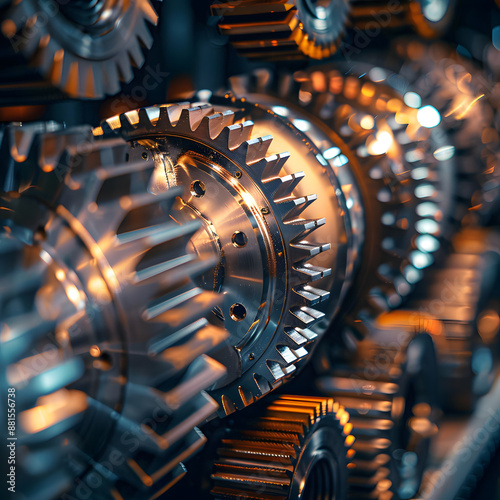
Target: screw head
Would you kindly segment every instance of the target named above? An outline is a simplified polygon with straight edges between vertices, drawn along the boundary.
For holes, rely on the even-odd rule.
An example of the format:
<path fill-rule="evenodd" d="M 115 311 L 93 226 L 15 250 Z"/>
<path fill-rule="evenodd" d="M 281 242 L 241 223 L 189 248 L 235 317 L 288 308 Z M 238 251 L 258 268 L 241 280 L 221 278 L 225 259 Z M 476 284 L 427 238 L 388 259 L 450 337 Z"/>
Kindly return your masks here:
<path fill-rule="evenodd" d="M 242 172 L 240 171 L 236 171 L 238 172 L 235 172 L 234 176 L 238 179 L 242 177 Z"/>
<path fill-rule="evenodd" d="M 261 213 L 264 215 L 266 215 L 270 213 L 269 208 L 265 207 L 261 207 Z"/>

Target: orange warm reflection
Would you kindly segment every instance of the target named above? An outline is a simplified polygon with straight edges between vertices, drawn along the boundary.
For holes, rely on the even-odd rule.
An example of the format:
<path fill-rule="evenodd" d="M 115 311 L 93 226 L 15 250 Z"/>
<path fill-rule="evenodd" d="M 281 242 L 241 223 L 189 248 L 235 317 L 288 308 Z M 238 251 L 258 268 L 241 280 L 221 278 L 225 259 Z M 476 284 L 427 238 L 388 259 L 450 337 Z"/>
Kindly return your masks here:
<path fill-rule="evenodd" d="M 20 414 L 20 423 L 22 427 L 27 433 L 34 434 L 50 427 L 85 410 L 88 405 L 86 395 L 80 391 L 62 389 L 48 396 L 40 397 L 38 400 L 39 405 Z"/>

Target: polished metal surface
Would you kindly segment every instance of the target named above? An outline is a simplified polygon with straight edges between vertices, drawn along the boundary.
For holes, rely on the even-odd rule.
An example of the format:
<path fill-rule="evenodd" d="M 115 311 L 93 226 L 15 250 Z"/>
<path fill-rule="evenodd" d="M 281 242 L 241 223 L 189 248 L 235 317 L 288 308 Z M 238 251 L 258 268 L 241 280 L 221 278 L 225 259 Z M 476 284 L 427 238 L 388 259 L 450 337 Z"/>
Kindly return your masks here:
<path fill-rule="evenodd" d="M 80 495 L 84 491 L 97 496 L 157 496 L 186 473 L 181 461 L 188 459 L 206 440 L 196 426 L 216 411 L 218 405 L 203 391 L 226 373 L 225 367 L 205 354 L 226 339 L 226 331 L 211 325 L 202 317 L 219 301 L 217 295 L 194 286 L 189 278 L 205 270 L 210 261 L 203 262 L 185 246 L 198 227 L 196 223 L 180 225 L 169 216 L 177 191 L 169 190 L 155 195 L 147 191 L 156 164 L 138 148 L 133 152 L 124 140 L 94 141 L 89 128 L 38 133 L 36 126 L 10 129 L 28 153 L 29 185 L 2 195 L 0 251 L 2 255 L 1 308 L 2 326 L 1 359 L 6 371 L 2 386 L 8 385 L 16 392 L 18 442 L 21 463 L 18 468 L 19 491 L 27 498 L 54 498 L 66 493 Z M 52 152 L 52 162 L 43 153 Z"/>

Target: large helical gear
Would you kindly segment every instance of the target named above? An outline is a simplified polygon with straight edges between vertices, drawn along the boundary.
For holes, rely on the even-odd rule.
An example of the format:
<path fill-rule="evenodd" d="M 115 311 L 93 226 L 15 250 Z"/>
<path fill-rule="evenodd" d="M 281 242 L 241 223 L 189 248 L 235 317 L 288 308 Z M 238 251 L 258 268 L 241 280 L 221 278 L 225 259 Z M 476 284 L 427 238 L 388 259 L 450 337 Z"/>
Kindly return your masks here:
<path fill-rule="evenodd" d="M 411 499 L 418 492 L 429 453 L 430 439 L 437 431 L 436 421 L 438 416 L 437 366 L 433 340 L 427 333 L 415 334 L 411 329 L 395 331 L 376 324 L 372 330 L 372 335 L 360 343 L 352 361 L 347 365 L 345 357 L 334 365 L 330 374 L 319 378 L 317 383 L 322 393 L 333 397 L 351 414 L 352 431 L 355 441 L 353 448 L 356 453 L 351 470 L 349 499 Z"/>
<path fill-rule="evenodd" d="M 322 153 L 335 167 L 348 162 L 360 191 L 360 196 L 353 210 L 360 211 L 365 222 L 357 224 L 355 232 L 365 232 L 361 266 L 351 299 L 355 303 L 350 326 L 355 335 L 366 328 L 362 324 L 372 319 L 381 311 L 397 307 L 423 276 L 422 270 L 433 263 L 433 254 L 441 247 L 440 236 L 447 231 L 449 215 L 448 201 L 439 197 L 442 182 L 448 189 L 453 189 L 454 161 L 452 155 L 444 159 L 439 153 L 450 147 L 447 136 L 440 130 L 431 130 L 421 125 L 416 118 L 417 111 L 404 103 L 401 95 L 382 81 L 388 74 L 376 68 L 361 79 L 355 73 L 345 76 L 341 70 L 329 66 L 273 77 L 268 71 L 262 70 L 249 77 L 232 77 L 231 82 L 232 92 L 264 104 L 279 113 L 284 113 L 292 121 L 312 123 L 305 132 L 313 143 L 324 144 L 327 136 L 336 146 Z M 443 172 L 445 179 L 436 174 Z"/>
<path fill-rule="evenodd" d="M 411 90 L 418 95 L 411 94 L 410 98 L 422 100 L 438 109 L 442 118 L 442 125 L 453 140 L 457 165 L 458 184 L 455 196 L 459 201 L 456 219 L 471 224 L 477 221 L 487 223 L 496 209 L 499 197 L 497 164 L 500 150 L 500 143 L 494 110 L 495 94 L 492 83 L 487 80 L 481 71 L 470 62 L 459 56 L 454 48 L 442 43 L 425 44 L 418 40 L 401 38 L 395 41 L 393 51 L 397 56 L 390 61 L 391 68 L 410 82 Z"/>
<path fill-rule="evenodd" d="M 231 101 L 219 113 L 210 105 L 175 104 L 142 109 L 108 119 L 94 133 L 117 134 L 132 142 L 146 145 L 163 169 L 163 178 L 157 181 L 183 188 L 176 217 L 182 220 L 201 219 L 205 227 L 191 240 L 196 252 L 214 255 L 218 263 L 212 272 L 205 275 L 203 287 L 223 293 L 223 304 L 211 314 L 211 322 L 222 323 L 231 334 L 230 344 L 215 357 L 229 367 L 229 376 L 209 392 L 221 403 L 223 415 L 248 405 L 282 383 L 296 368 L 297 363 L 309 358 L 311 344 L 326 328 L 319 323 L 335 312 L 343 281 L 343 275 L 332 275 L 331 268 L 336 257 L 342 266 L 342 249 L 329 253 L 330 243 L 321 240 L 324 236 L 332 238 L 339 230 L 335 221 L 314 218 L 316 196 L 311 190 L 316 180 L 293 168 L 308 161 L 304 156 L 295 161 L 287 152 L 266 156 L 272 140 L 271 136 L 252 138 L 253 123 L 246 118 L 247 112 L 236 105 L 235 111 L 227 109 Z M 321 171 L 312 171 L 317 175 L 324 175 Z M 317 162 L 316 156 L 311 154 L 312 161 Z"/>
<path fill-rule="evenodd" d="M 216 454 L 211 475 L 212 483 L 211 495 L 219 499 L 246 498 L 268 500 L 285 500 L 319 498 L 345 498 L 347 487 L 347 471 L 353 455 L 351 447 L 354 440 L 350 432 L 352 427 L 348 414 L 341 405 L 330 398 L 306 396 L 280 396 L 279 398 L 260 407 L 257 415 L 239 415 L 240 419 L 231 429 L 227 428 L 213 445 Z"/>
<path fill-rule="evenodd" d="M 26 498 L 52 499 L 65 493 L 103 498 L 156 498 L 186 473 L 182 463 L 204 444 L 205 438 L 196 427 L 216 412 L 218 404 L 203 391 L 225 374 L 225 367 L 205 354 L 225 340 L 227 332 L 207 323 L 203 316 L 218 303 L 218 296 L 194 285 L 191 280 L 211 265 L 185 249 L 198 226 L 196 222 L 180 225 L 170 217 L 178 190 L 153 191 L 156 163 L 145 149 L 131 147 L 121 139 L 94 141 L 90 128 L 38 134 L 30 126 L 12 131 L 14 136 L 27 132 L 26 141 L 19 140 L 27 154 L 11 159 L 22 169 L 33 168 L 30 185 L 2 194 L 0 247 L 2 272 L 0 306 L 2 321 L 1 354 L 2 366 L 7 366 L 4 383 L 16 391 L 19 468 L 19 489 Z"/>
<path fill-rule="evenodd" d="M 120 89 L 120 81 L 129 82 L 133 79 L 133 68 L 142 66 L 144 62 L 143 48 L 149 49 L 154 41 L 147 24 L 156 25 L 158 18 L 150 0 L 140 0 L 132 2 L 113 2 L 109 0 L 83 0 L 70 2 L 64 1 L 23 0 L 14 2 L 2 2 L 1 15 L 2 47 L 10 55 L 8 67 L 3 65 L 0 79 L 4 85 L 3 91 L 8 92 L 11 99 L 18 94 L 23 101 L 43 98 L 43 93 L 50 95 L 50 86 L 72 97 L 89 98 L 100 98 L 118 93 Z"/>
<path fill-rule="evenodd" d="M 244 1 L 230 1 L 212 5 L 212 14 L 223 17 L 219 22 L 219 28 L 222 34 L 228 36 L 230 41 L 240 54 L 247 57 L 272 60 L 304 58 L 321 59 L 328 58 L 336 52 L 343 34 L 349 6 L 347 0 L 280 0 L 269 2 L 262 0 L 246 0 Z"/>
<path fill-rule="evenodd" d="M 427 38 L 435 38 L 446 33 L 453 19 L 455 0 L 406 0 L 399 2 L 391 0 L 351 0 L 350 18 L 354 27 L 365 31 L 372 36 L 376 36 L 382 29 L 405 28 L 410 27 L 421 36 Z"/>

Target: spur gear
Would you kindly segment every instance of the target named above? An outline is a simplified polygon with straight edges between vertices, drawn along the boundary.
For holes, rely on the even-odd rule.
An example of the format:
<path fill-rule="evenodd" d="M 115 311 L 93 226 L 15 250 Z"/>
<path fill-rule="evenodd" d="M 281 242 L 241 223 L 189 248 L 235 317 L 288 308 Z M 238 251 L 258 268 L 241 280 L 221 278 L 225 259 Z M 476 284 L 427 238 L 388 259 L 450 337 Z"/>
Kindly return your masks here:
<path fill-rule="evenodd" d="M 203 445 L 206 439 L 196 427 L 216 412 L 218 404 L 203 391 L 225 374 L 225 367 L 206 354 L 226 339 L 226 331 L 208 324 L 203 317 L 218 301 L 218 296 L 190 282 L 211 265 L 185 249 L 199 225 L 195 222 L 179 225 L 170 215 L 178 190 L 153 190 L 156 164 L 149 152 L 139 146 L 132 150 L 123 139 L 94 141 L 90 128 L 35 134 L 31 126 L 12 130 L 27 153 L 12 159 L 22 170 L 24 161 L 33 169 L 30 184 L 1 195 L 1 255 L 0 308 L 2 320 L 1 360 L 6 369 L 4 384 L 16 390 L 19 464 L 19 488 L 27 498 L 53 499 L 65 493 L 103 498 L 156 498 L 183 476 L 185 469 L 182 463 Z"/>
<path fill-rule="evenodd" d="M 363 322 L 375 317 L 380 311 L 397 307 L 423 276 L 423 270 L 433 262 L 433 255 L 441 246 L 440 237 L 446 227 L 449 212 L 448 201 L 437 196 L 442 183 L 453 190 L 454 161 L 452 156 L 439 160 L 440 148 L 450 147 L 447 137 L 440 129 L 433 131 L 419 124 L 416 118 L 417 110 L 406 105 L 398 92 L 382 82 L 384 73 L 376 68 L 367 68 L 366 76 L 360 78 L 339 68 L 327 66 L 291 74 L 274 75 L 263 69 L 249 76 L 231 78 L 231 90 L 238 96 L 246 96 L 284 115 L 293 122 L 308 124 L 306 134 L 312 142 L 321 146 L 323 154 L 335 169 L 344 164 L 351 170 L 351 190 L 357 189 L 359 194 L 351 197 L 349 210 L 354 213 L 350 219 L 356 220 L 354 233 L 364 233 L 364 248 L 357 280 L 352 288 L 351 302 L 355 306 L 347 320 L 356 336 L 364 330 Z M 435 173 L 443 173 L 444 179 Z"/>
<path fill-rule="evenodd" d="M 223 325 L 231 334 L 229 345 L 214 356 L 230 368 L 228 376 L 209 391 L 221 404 L 223 414 L 229 414 L 248 405 L 285 381 L 296 369 L 296 364 L 308 359 L 314 340 L 321 336 L 338 307 L 344 287 L 346 251 L 343 244 L 344 216 L 338 205 L 318 207 L 316 200 L 326 200 L 333 188 L 324 182 L 328 174 L 313 150 L 274 115 L 262 110 L 246 109 L 234 100 L 223 100 L 220 113 L 210 105 L 178 104 L 141 109 L 108 119 L 94 134 L 118 134 L 132 143 L 145 145 L 165 172 L 160 182 L 183 188 L 173 218 L 181 220 L 202 220 L 202 228 L 190 241 L 196 253 L 213 255 L 218 264 L 202 278 L 202 286 L 223 294 L 223 304 L 210 315 L 210 321 Z M 270 147 L 283 151 L 283 144 L 303 153 L 295 158 L 287 153 L 266 155 Z M 252 137 L 253 128 L 274 134 Z M 292 135 L 292 142 L 278 136 L 273 132 Z M 330 251 L 332 238 L 340 244 Z M 340 270 L 335 275 L 330 270 L 335 267 Z M 296 167 L 307 168 L 306 175 Z"/>
<path fill-rule="evenodd" d="M 336 52 L 343 34 L 349 8 L 347 0 L 280 0 L 269 2 L 262 0 L 247 0 L 245 1 L 230 1 L 212 5 L 212 14 L 223 17 L 219 22 L 219 29 L 222 34 L 228 36 L 230 41 L 240 54 L 247 57 L 272 60 L 305 58 L 320 59 L 328 58 Z"/>
<path fill-rule="evenodd" d="M 436 421 L 438 414 L 437 404 L 438 392 L 436 385 L 437 375 L 436 357 L 432 337 L 426 333 L 414 334 L 410 329 L 400 330 L 397 336 L 393 330 L 374 323 L 370 336 L 358 344 L 358 348 L 351 362 L 347 365 L 345 357 L 333 364 L 330 374 L 319 378 L 317 384 L 321 392 L 332 397 L 346 408 L 351 417 L 352 433 L 355 438 L 353 448 L 356 453 L 350 473 L 349 499 L 411 499 L 418 492 L 429 453 L 430 439 L 437 431 Z"/>
<path fill-rule="evenodd" d="M 444 34 L 449 27 L 453 19 L 455 0 L 407 0 L 400 2 L 389 0 L 350 0 L 351 9 L 350 18 L 354 27 L 364 30 L 369 34 L 374 32 L 377 36 L 381 29 L 410 27 L 421 36 L 427 38 L 435 38 Z"/>
<path fill-rule="evenodd" d="M 350 432 L 349 416 L 342 406 L 330 398 L 302 396 L 281 396 L 276 400 L 259 409 L 258 415 L 248 416 L 238 415 L 242 420 L 223 434 L 216 443 L 211 443 L 216 449 L 216 456 L 211 476 L 213 486 L 210 494 L 219 499 L 249 498 L 271 500 L 326 498 L 345 498 L 347 486 L 347 471 L 353 454 L 351 447 L 354 440 Z"/>
<path fill-rule="evenodd" d="M 149 49 L 154 42 L 148 25 L 156 25 L 158 18 L 150 0 L 140 0 L 132 2 L 117 2 L 110 0 L 82 0 L 69 2 L 64 0 L 49 2 L 42 0 L 4 1 L 0 10 L 1 28 L 0 43 L 4 57 L 1 79 L 3 95 L 9 96 L 11 106 L 14 95 L 24 104 L 29 100 L 33 102 L 53 96 L 62 97 L 66 96 L 95 99 L 119 93 L 120 81 L 129 82 L 133 79 L 133 68 L 142 66 L 144 62 L 143 48 Z"/>

